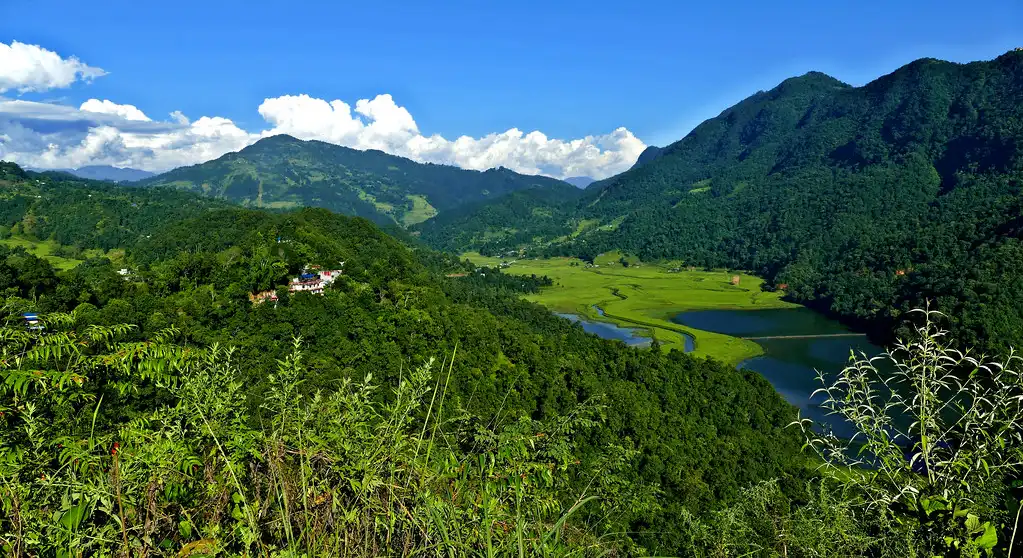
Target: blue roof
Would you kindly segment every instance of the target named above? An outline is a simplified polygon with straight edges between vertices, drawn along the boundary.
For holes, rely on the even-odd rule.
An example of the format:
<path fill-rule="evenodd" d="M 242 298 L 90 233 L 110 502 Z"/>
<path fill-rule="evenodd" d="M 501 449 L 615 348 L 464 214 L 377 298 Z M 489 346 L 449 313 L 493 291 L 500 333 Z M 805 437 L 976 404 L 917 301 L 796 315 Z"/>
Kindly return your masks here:
<path fill-rule="evenodd" d="M 24 313 L 22 316 L 26 319 L 38 319 L 38 318 L 37 314 L 33 313 Z"/>
<path fill-rule="evenodd" d="M 304 273 L 300 275 L 300 279 L 305 280 L 312 279 L 318 276 L 316 274 L 308 273 Z"/>

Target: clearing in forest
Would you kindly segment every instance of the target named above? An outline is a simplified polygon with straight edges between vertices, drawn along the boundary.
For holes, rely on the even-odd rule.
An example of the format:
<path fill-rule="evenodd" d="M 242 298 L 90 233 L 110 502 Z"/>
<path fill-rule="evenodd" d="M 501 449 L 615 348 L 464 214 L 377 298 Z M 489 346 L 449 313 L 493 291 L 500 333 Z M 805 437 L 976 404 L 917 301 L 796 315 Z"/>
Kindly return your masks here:
<path fill-rule="evenodd" d="M 548 276 L 555 284 L 525 298 L 557 312 L 576 314 L 588 320 L 611 322 L 623 327 L 642 327 L 655 337 L 665 350 L 684 347 L 683 332 L 691 335 L 695 341 L 694 355 L 711 357 L 734 364 L 763 353 L 762 348 L 753 341 L 687 327 L 670 321 L 679 313 L 692 310 L 743 309 L 755 310 L 799 307 L 781 299 L 781 292 L 764 292 L 761 278 L 727 270 L 700 271 L 672 270 L 666 265 L 637 262 L 633 258 L 627 268 L 620 263 L 621 254 L 611 252 L 595 259 L 594 266 L 575 258 L 530 259 L 514 261 L 502 272 L 510 274 Z M 479 265 L 496 267 L 511 260 L 481 256 L 477 253 L 465 253 L 464 257 Z M 605 310 L 605 316 L 599 315 L 595 307 Z M 732 284 L 737 275 L 739 284 Z"/>

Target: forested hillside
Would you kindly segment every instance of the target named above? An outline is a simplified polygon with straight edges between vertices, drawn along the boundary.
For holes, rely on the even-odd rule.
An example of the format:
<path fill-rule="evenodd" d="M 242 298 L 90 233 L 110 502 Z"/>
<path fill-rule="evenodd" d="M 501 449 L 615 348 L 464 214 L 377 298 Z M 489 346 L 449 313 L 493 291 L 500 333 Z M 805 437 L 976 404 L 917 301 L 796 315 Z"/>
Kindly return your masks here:
<path fill-rule="evenodd" d="M 552 178 L 522 175 L 501 167 L 481 172 L 428 163 L 424 164 L 375 150 L 362 151 L 318 141 L 302 141 L 287 135 L 278 135 L 261 140 L 239 151 L 202 164 L 179 168 L 140 182 L 144 186 L 169 186 L 225 199 L 248 207 L 277 208 L 323 207 L 342 214 L 364 217 L 380 223 L 414 224 L 461 205 L 500 196 L 507 193 L 539 185 L 562 185 L 567 184 Z"/>
<path fill-rule="evenodd" d="M 511 193 L 499 198 L 494 202 L 477 202 L 448 211 L 414 228 L 423 241 L 436 248 L 455 253 L 471 246 L 491 244 L 510 247 L 528 245 L 538 238 L 555 238 L 572 233 L 570 216 L 575 205 L 582 196 L 582 190 L 567 184 L 554 184 L 530 188 Z"/>
<path fill-rule="evenodd" d="M 547 513 L 564 513 L 581 495 L 600 494 L 604 504 L 580 511 L 572 520 L 580 528 L 620 533 L 655 552 L 677 552 L 685 545 L 679 518 L 704 515 L 737 499 L 744 488 L 774 478 L 798 494 L 808 470 L 799 452 L 798 432 L 786 428 L 795 411 L 758 375 L 674 352 L 639 351 L 585 334 L 579 327 L 517 297 L 540 282 L 506 277 L 494 270 L 482 272 L 439 253 L 411 251 L 364 219 L 342 217 L 319 208 L 281 214 L 226 206 L 196 195 L 164 189 L 136 189 L 70 182 L 45 183 L 12 165 L 4 165 L 0 193 L 24 209 L 4 212 L 2 226 L 26 238 L 46 234 L 89 249 L 120 241 L 126 255 L 116 266 L 104 258 L 93 258 L 64 273 L 21 249 L 0 248 L 0 284 L 11 343 L 21 343 L 18 313 L 32 311 L 47 316 L 70 311 L 72 318 L 45 322 L 50 332 L 65 331 L 89 347 L 97 326 L 118 328 L 115 337 L 125 343 L 173 339 L 175 356 L 212 347 L 231 348 L 232 401 L 233 435 L 275 419 L 268 396 L 281 388 L 280 367 L 301 337 L 302 369 L 295 393 L 330 396 L 349 382 L 370 382 L 381 389 L 365 392 L 374 405 L 392 406 L 401 380 L 432 358 L 442 361 L 421 384 L 444 392 L 432 410 L 446 420 L 435 427 L 424 404 L 409 415 L 414 432 L 430 423 L 437 440 L 466 440 L 467 446 L 444 446 L 444 454 L 455 460 L 486 439 L 483 431 L 517 428 L 534 419 L 538 430 L 593 404 L 596 424 L 571 435 L 571 457 L 544 496 Z M 116 542 L 151 549 L 164 538 L 175 549 L 193 539 L 193 528 L 237 551 L 254 532 L 241 505 L 233 518 L 216 498 L 201 496 L 225 480 L 237 503 L 258 495 L 233 488 L 230 473 L 263 482 L 262 457 L 231 473 L 206 433 L 159 458 L 153 439 L 168 439 L 144 425 L 168 419 L 161 406 L 170 401 L 195 401 L 153 370 L 134 376 L 109 368 L 70 371 L 55 363 L 69 379 L 59 398 L 8 369 L 1 372 L 2 476 L 18 487 L 0 515 L 0 543 L 20 529 L 33 554 L 72 541 L 50 510 L 73 509 L 78 532 L 112 529 L 107 535 L 74 541 L 94 550 Z M 111 443 L 120 459 L 175 460 L 173 482 L 155 493 L 147 478 L 125 464 L 123 482 L 141 482 L 123 498 L 124 511 L 112 511 L 92 492 L 61 503 L 61 483 L 85 479 L 92 469 L 73 469 L 70 459 L 102 467 L 95 440 L 109 460 Z M 322 296 L 286 292 L 285 283 L 311 263 L 331 269 L 343 263 L 344 274 Z M 175 522 L 146 520 L 153 514 L 198 513 L 186 529 Z M 277 303 L 252 304 L 249 293 L 277 288 Z M 263 542 L 272 540 L 283 527 L 270 518 Z M 158 345 L 146 343 L 116 350 L 126 356 Z M 252 460 L 244 448 L 230 446 L 231 459 Z M 111 520 L 112 513 L 127 520 L 124 534 Z M 82 224 L 64 229 L 53 224 L 74 218 Z M 159 461 L 132 461 L 135 467 L 150 467 Z"/>
<path fill-rule="evenodd" d="M 495 253 L 526 246 L 534 254 L 591 256 L 617 248 L 647 259 L 680 259 L 691 265 L 747 269 L 786 289 L 792 298 L 843 317 L 888 339 L 900 313 L 931 300 L 955 320 L 953 331 L 964 343 L 997 349 L 1023 345 L 1023 276 L 1020 236 L 1023 159 L 1023 52 L 1016 50 L 991 61 L 957 64 L 930 59 L 919 60 L 858 88 L 816 72 L 789 79 L 770 91 L 760 92 L 707 121 L 651 159 L 618 176 L 591 186 L 574 206 L 559 204 L 548 211 L 566 218 L 531 229 L 530 217 L 505 223 L 504 230 L 465 238 L 469 215 L 448 227 L 425 224 L 423 238 L 437 246 Z M 506 212 L 484 205 L 481 215 Z M 581 235 L 563 236 L 567 230 L 581 230 Z"/>
<path fill-rule="evenodd" d="M 119 187 L 105 182 L 84 180 L 60 173 L 27 173 L 13 163 L 0 162 L 0 239 L 12 234 L 41 239 L 51 239 L 61 244 L 81 248 L 98 248 L 107 249 L 128 247 L 170 222 L 203 214 L 208 209 L 228 206 L 224 202 L 163 188 L 150 190 Z"/>

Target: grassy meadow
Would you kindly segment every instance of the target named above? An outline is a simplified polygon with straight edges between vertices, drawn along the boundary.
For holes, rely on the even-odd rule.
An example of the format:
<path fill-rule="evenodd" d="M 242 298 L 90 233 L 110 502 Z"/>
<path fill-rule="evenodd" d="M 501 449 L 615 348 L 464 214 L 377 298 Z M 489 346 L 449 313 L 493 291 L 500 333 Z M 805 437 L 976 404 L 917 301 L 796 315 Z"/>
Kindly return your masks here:
<path fill-rule="evenodd" d="M 82 250 L 82 259 L 69 258 L 57 255 L 60 244 L 53 240 L 40 240 L 32 239 L 21 236 L 13 236 L 5 239 L 0 239 L 0 244 L 12 248 L 20 247 L 37 257 L 47 260 L 57 270 L 68 270 L 74 268 L 86 258 L 106 256 L 113 261 L 119 261 L 123 256 L 123 250 L 112 250 L 106 253 L 98 249 Z"/>
<path fill-rule="evenodd" d="M 683 333 L 691 335 L 695 341 L 694 355 L 711 357 L 734 364 L 763 353 L 762 348 L 754 342 L 726 335 L 691 328 L 672 322 L 671 318 L 682 311 L 720 309 L 767 309 L 799 307 L 781 299 L 781 293 L 761 291 L 762 280 L 754 276 L 724 270 L 671 272 L 672 263 L 646 264 L 631 258 L 629 268 L 619 264 L 620 253 L 611 252 L 594 260 L 598 267 L 586 267 L 586 262 L 573 258 L 554 258 L 543 260 L 520 260 L 510 264 L 504 273 L 547 275 L 555 284 L 538 294 L 525 297 L 556 311 L 580 315 L 589 320 L 608 321 L 624 327 L 642 327 L 667 350 L 684 347 Z M 464 257 L 479 265 L 494 266 L 511 261 L 482 256 L 477 253 L 465 253 Z M 592 306 L 597 306 L 604 310 L 605 316 L 599 316 Z M 730 278 L 739 274 L 739 285 L 733 285 Z"/>

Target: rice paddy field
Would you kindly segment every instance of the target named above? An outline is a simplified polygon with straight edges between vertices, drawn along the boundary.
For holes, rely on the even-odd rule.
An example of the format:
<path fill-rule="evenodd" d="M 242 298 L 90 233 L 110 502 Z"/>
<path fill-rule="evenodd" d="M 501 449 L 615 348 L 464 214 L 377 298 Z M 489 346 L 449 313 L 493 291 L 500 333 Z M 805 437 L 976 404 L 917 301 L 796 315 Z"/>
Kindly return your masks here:
<path fill-rule="evenodd" d="M 684 311 L 720 309 L 749 310 L 796 308 L 800 306 L 781 299 L 781 293 L 763 291 L 761 278 L 727 270 L 702 271 L 679 269 L 671 264 L 651 264 L 632 261 L 627 268 L 619 262 L 620 254 L 612 252 L 596 259 L 593 268 L 576 258 L 553 258 L 541 260 L 522 260 L 502 259 L 482 256 L 477 253 L 467 253 L 462 256 L 477 264 L 494 267 L 504 263 L 511 263 L 503 272 L 512 274 L 549 276 L 555 285 L 526 298 L 559 313 L 571 313 L 592 321 L 607 321 L 623 327 L 636 327 L 644 329 L 659 342 L 664 350 L 684 347 L 684 334 L 690 334 L 695 342 L 694 355 L 713 358 L 734 364 L 763 353 L 763 349 L 755 342 L 722 334 L 699 330 L 672 322 L 671 318 Z M 602 317 L 595 308 L 605 311 Z M 737 275 L 738 283 L 732 284 Z"/>

